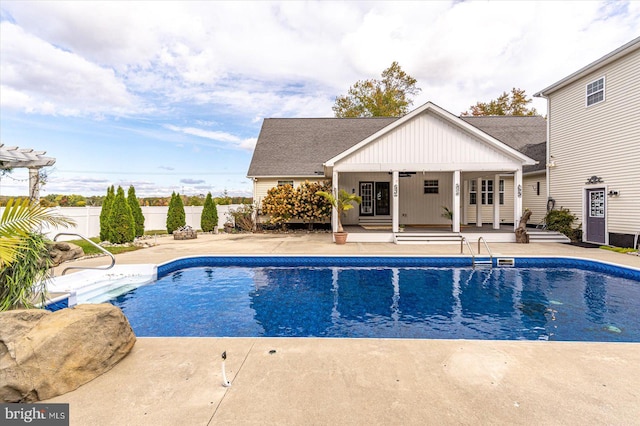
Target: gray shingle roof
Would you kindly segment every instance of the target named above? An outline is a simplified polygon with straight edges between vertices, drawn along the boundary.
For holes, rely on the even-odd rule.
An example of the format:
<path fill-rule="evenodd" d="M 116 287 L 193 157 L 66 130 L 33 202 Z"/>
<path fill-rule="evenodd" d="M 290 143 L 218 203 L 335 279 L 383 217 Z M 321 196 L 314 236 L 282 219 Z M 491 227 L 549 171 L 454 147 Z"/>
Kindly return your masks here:
<path fill-rule="evenodd" d="M 523 166 L 523 172 L 526 173 L 540 170 L 544 170 L 546 162 L 546 119 L 541 116 L 462 116 L 461 119 L 522 153 L 539 162 L 536 166 Z"/>
<path fill-rule="evenodd" d="M 398 118 L 270 118 L 264 120 L 248 172 L 248 177 L 263 176 L 313 176 L 324 171 L 323 163 L 351 147 L 396 120 Z"/>
<path fill-rule="evenodd" d="M 314 176 L 323 173 L 323 163 L 350 148 L 393 122 L 398 118 L 271 118 L 264 120 L 248 172 L 248 177 L 269 176 L 279 177 L 296 176 Z M 523 167 L 524 173 L 544 169 L 546 158 L 546 120 L 540 116 L 503 116 L 469 117 L 460 117 L 467 122 L 513 148 L 538 161 L 539 165 Z"/>

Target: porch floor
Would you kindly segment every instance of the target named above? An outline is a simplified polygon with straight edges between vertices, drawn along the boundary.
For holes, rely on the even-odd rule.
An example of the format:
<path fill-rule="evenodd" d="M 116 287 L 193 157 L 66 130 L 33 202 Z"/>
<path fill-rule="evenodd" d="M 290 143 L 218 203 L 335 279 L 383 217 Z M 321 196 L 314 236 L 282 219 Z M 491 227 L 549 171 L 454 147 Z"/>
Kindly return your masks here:
<path fill-rule="evenodd" d="M 461 225 L 460 233 L 513 233 L 514 231 L 513 224 L 504 224 L 500 226 L 500 229 L 493 229 L 493 224 L 484 224 L 481 228 L 472 224 L 470 225 Z M 353 233 L 388 233 L 392 230 L 391 226 L 367 225 L 344 225 L 343 227 L 346 232 Z M 405 226 L 404 232 L 411 233 L 452 233 L 451 229 L 449 225 L 436 226 L 432 225 L 424 226 L 416 225 L 418 226 Z"/>

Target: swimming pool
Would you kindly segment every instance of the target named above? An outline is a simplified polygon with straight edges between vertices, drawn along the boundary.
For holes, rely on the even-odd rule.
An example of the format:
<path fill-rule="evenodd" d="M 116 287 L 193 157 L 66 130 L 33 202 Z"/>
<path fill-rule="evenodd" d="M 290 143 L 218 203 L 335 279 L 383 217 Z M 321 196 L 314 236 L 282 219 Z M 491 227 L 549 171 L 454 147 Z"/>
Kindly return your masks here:
<path fill-rule="evenodd" d="M 327 337 L 429 338 L 466 339 L 597 341 L 640 342 L 640 324 L 635 314 L 640 306 L 640 271 L 581 259 L 554 259 L 538 258 L 516 259 L 516 268 L 470 269 L 468 258 L 290 257 L 199 257 L 179 260 L 158 266 L 158 280 L 113 299 L 111 303 L 122 308 L 138 336 Z"/>

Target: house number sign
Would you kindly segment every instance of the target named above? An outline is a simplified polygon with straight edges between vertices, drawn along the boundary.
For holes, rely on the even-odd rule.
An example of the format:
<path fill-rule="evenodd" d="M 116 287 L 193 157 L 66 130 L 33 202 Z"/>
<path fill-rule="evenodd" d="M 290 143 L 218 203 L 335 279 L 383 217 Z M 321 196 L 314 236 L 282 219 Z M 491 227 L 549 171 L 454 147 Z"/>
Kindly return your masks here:
<path fill-rule="evenodd" d="M 393 195 L 394 197 L 398 197 L 398 186 L 399 185 L 395 184 L 393 186 Z"/>

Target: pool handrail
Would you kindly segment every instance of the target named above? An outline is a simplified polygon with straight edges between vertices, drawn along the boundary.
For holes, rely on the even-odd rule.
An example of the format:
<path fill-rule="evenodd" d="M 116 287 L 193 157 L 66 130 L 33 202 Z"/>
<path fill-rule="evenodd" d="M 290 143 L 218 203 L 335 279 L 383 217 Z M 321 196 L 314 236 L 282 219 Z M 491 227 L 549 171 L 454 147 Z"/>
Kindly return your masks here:
<path fill-rule="evenodd" d="M 58 240 L 56 239 L 61 236 L 75 236 L 80 238 L 84 240 L 92 245 L 104 253 L 111 257 L 111 264 L 107 266 L 90 267 L 86 266 L 70 266 L 66 268 L 62 271 L 61 275 L 65 275 L 68 270 L 75 269 L 85 269 L 106 270 L 110 269 L 114 266 L 116 262 L 115 258 L 112 253 L 106 250 L 102 247 L 89 239 L 80 234 L 76 233 L 68 233 L 64 232 L 62 233 L 58 233 L 53 239 L 54 242 Z"/>

